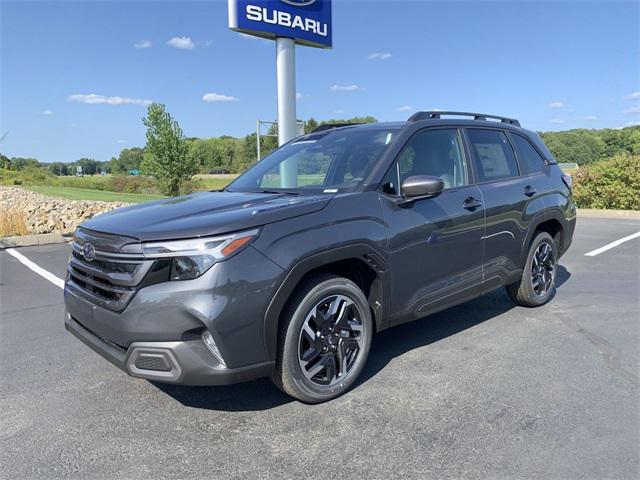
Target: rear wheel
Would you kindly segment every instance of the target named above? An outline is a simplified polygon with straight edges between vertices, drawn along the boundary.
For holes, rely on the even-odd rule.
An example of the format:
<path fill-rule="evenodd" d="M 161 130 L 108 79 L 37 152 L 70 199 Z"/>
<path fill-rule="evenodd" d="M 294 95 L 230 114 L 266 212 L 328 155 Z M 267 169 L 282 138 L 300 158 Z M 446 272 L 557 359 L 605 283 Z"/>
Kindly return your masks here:
<path fill-rule="evenodd" d="M 372 331 L 372 317 L 366 297 L 356 284 L 345 278 L 329 275 L 319 275 L 310 278 L 299 287 L 283 314 L 278 350 L 277 368 L 273 380 L 279 388 L 298 400 L 309 403 L 318 403 L 335 398 L 345 392 L 352 386 L 363 369 L 370 347 Z"/>
<path fill-rule="evenodd" d="M 506 287 L 509 297 L 518 305 L 530 307 L 540 306 L 548 302 L 553 296 L 555 292 L 555 280 L 557 268 L 557 247 L 552 237 L 547 232 L 539 232 L 535 237 L 532 242 L 521 280 Z"/>

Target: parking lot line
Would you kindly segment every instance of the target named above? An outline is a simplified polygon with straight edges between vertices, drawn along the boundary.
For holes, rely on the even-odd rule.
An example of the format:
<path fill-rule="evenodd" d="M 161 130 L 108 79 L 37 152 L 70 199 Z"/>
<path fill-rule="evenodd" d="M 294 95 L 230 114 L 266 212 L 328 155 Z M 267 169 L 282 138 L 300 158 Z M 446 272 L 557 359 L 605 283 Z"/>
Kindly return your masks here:
<path fill-rule="evenodd" d="M 36 264 L 12 248 L 5 249 L 5 251 L 33 271 L 58 287 L 64 289 L 64 281 Z"/>
<path fill-rule="evenodd" d="M 595 250 L 585 253 L 585 256 L 590 256 L 590 257 L 598 255 L 608 250 L 616 247 L 632 239 L 640 237 L 640 232 L 638 232 L 622 238 L 608 244 Z"/>

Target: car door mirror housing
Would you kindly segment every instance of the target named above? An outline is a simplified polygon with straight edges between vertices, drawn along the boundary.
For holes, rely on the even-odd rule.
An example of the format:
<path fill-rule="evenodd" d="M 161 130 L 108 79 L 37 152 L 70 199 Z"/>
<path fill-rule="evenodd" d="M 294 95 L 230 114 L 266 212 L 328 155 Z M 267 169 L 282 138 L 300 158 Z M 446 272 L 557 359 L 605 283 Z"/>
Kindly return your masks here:
<path fill-rule="evenodd" d="M 402 182 L 402 202 L 410 202 L 418 199 L 434 197 L 441 193 L 444 188 L 444 181 L 439 177 L 424 175 L 415 175 L 407 178 Z"/>

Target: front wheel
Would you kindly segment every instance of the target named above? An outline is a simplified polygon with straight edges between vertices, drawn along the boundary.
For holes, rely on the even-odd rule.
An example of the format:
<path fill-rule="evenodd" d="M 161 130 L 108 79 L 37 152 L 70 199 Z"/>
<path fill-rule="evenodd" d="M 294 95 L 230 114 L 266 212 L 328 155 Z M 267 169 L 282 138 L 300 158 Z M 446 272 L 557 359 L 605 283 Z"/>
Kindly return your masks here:
<path fill-rule="evenodd" d="M 553 296 L 555 292 L 555 281 L 557 269 L 557 247 L 552 237 L 547 232 L 540 232 L 533 239 L 520 281 L 506 287 L 507 295 L 518 305 L 529 307 L 536 307 L 547 303 Z"/>
<path fill-rule="evenodd" d="M 276 385 L 291 396 L 306 403 L 318 403 L 333 399 L 345 392 L 355 383 L 364 366 L 369 352 L 373 327 L 371 312 L 365 295 L 357 285 L 346 278 L 329 275 L 318 275 L 310 278 L 299 287 L 283 313 L 278 349 L 277 367 L 273 380 Z"/>

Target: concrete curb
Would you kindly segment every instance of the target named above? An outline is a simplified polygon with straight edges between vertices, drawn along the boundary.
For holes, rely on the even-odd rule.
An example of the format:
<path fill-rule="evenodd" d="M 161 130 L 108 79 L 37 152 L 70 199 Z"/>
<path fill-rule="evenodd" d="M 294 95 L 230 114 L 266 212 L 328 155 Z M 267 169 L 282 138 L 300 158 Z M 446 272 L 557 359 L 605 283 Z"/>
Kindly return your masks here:
<path fill-rule="evenodd" d="M 630 210 L 617 210 L 595 209 L 577 209 L 578 217 L 595 218 L 605 218 L 628 219 L 633 219 L 640 220 L 640 211 Z"/>
<path fill-rule="evenodd" d="M 37 246 L 51 244 L 56 244 L 69 242 L 72 237 L 66 237 L 59 233 L 50 233 L 46 234 L 38 234 L 19 236 L 13 236 L 0 238 L 0 250 L 8 248 L 13 248 L 31 246 Z"/>

